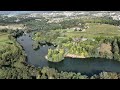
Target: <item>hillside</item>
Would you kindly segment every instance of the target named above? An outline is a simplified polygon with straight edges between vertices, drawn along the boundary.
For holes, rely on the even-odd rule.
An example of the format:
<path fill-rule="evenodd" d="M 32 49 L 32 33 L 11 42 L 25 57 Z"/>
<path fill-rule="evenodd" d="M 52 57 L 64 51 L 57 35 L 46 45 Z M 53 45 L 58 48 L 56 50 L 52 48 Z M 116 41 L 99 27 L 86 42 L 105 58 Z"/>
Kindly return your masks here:
<path fill-rule="evenodd" d="M 83 36 L 87 38 L 90 38 L 98 36 L 106 36 L 104 37 L 109 36 L 120 36 L 120 28 L 117 26 L 105 24 L 101 24 L 95 23 L 97 24 L 93 23 L 88 23 L 89 28 L 88 28 L 83 32 L 70 30 L 73 32 L 68 32 L 70 31 L 68 30 L 65 31 L 69 31 L 65 33 L 68 37 L 71 37 L 80 36 L 78 37 Z"/>

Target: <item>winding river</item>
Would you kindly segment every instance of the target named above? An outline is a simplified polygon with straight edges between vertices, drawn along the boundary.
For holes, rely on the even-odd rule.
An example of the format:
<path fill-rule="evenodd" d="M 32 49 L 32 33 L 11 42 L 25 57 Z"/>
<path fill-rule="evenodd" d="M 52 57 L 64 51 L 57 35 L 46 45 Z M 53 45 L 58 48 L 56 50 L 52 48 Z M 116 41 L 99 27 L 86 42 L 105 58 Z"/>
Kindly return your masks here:
<path fill-rule="evenodd" d="M 48 62 L 45 58 L 46 53 L 47 55 L 48 49 L 49 48 L 54 48 L 54 46 L 50 46 L 46 45 L 43 47 L 42 45 L 39 50 L 35 51 L 34 49 L 33 51 L 32 44 L 33 42 L 30 36 L 31 34 L 26 33 L 28 34 L 21 36 L 20 36 L 17 40 L 23 47 L 27 55 L 28 61 L 28 63 L 37 67 L 40 67 L 49 66 L 49 67 L 57 69 L 59 71 L 65 71 L 80 72 L 86 74 L 92 74 L 96 73 L 96 74 L 102 71 L 109 71 L 116 72 L 120 72 L 120 62 L 112 60 L 108 60 L 97 58 L 87 58 L 81 59 L 65 58 L 66 59 L 61 62 L 57 63 Z"/>

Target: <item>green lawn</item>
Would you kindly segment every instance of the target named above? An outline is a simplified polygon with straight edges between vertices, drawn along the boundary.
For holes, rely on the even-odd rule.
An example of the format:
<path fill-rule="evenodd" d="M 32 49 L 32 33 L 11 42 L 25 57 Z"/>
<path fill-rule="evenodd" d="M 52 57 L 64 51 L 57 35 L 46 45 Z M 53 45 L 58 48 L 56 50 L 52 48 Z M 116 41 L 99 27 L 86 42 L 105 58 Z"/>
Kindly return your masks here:
<path fill-rule="evenodd" d="M 93 23 L 90 23 L 88 24 L 89 26 L 88 30 L 87 28 L 85 32 L 76 31 L 70 32 L 66 32 L 66 35 L 69 37 L 82 36 L 91 38 L 97 36 L 120 36 L 120 30 L 117 26 L 105 24 L 101 24 L 95 23 L 97 24 Z"/>
<path fill-rule="evenodd" d="M 0 33 L 0 49 L 4 48 L 5 46 L 9 45 L 8 42 L 13 43 L 13 41 L 12 41 L 8 38 L 8 34 L 4 33 Z"/>

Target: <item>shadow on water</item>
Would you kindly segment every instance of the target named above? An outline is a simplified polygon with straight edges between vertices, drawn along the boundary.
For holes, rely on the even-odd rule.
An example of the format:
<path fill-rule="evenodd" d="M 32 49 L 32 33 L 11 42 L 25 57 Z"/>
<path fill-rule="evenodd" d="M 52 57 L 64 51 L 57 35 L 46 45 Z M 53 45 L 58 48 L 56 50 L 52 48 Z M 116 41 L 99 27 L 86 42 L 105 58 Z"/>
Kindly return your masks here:
<path fill-rule="evenodd" d="M 49 66 L 49 67 L 57 69 L 58 71 L 62 71 L 77 72 L 82 72 L 80 73 L 91 75 L 96 73 L 96 74 L 102 71 L 109 71 L 116 72 L 120 72 L 120 62 L 116 61 L 103 58 L 81 58 L 77 59 L 73 58 L 66 58 L 62 61 L 58 63 L 49 62 L 45 59 L 45 55 L 47 55 L 49 47 L 50 48 L 55 48 L 54 46 L 49 43 L 43 47 L 40 47 L 40 49 L 36 51 L 34 49 L 33 51 L 32 45 L 33 41 L 32 40 L 30 36 L 29 38 L 29 34 L 24 35 L 18 38 L 17 37 L 17 41 L 21 44 L 25 51 L 27 55 L 28 63 L 37 67 L 40 67 Z M 21 39 L 24 39 L 22 42 Z"/>
<path fill-rule="evenodd" d="M 80 72 L 87 75 L 91 75 L 100 73 L 102 71 L 109 71 L 116 72 L 120 72 L 120 63 L 117 61 L 112 60 L 103 58 L 94 58 L 90 57 L 92 58 L 81 58 L 77 59 L 73 58 L 65 58 L 63 61 L 58 63 L 48 62 L 48 66 L 52 68 L 53 67 L 59 71 L 67 71 L 72 72 L 70 71 L 76 72 Z"/>

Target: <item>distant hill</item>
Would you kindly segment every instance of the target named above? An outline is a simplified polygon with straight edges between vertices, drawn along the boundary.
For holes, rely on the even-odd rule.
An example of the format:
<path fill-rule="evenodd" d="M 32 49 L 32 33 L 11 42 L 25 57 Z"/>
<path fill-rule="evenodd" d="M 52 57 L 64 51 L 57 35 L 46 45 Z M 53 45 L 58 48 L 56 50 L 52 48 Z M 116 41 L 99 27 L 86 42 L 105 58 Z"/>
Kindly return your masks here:
<path fill-rule="evenodd" d="M 120 20 L 120 11 L 0 11 L 0 15 L 14 16 L 15 15 L 22 15 L 29 14 L 27 15 L 31 14 L 35 15 L 32 13 L 56 13 L 56 15 L 69 15 L 67 16 L 71 15 L 74 16 L 79 14 L 80 15 L 94 16 L 99 17 L 108 16 L 112 17 L 116 20 Z M 48 15 L 52 15 L 54 14 L 50 14 Z"/>
<path fill-rule="evenodd" d="M 39 13 L 48 12 L 48 13 L 53 11 L 0 11 L 0 14 L 5 15 L 12 15 L 10 16 L 23 14 L 35 13 Z"/>

